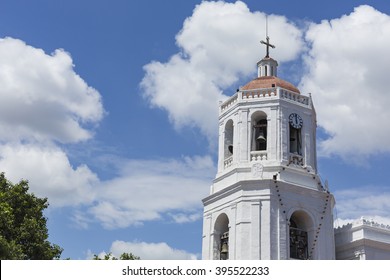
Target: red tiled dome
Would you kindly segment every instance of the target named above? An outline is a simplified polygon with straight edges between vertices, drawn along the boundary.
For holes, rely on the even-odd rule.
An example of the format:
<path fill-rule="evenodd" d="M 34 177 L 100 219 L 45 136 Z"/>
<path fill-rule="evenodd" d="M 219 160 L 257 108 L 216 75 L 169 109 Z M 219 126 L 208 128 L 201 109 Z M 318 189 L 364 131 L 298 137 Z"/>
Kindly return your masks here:
<path fill-rule="evenodd" d="M 261 89 L 265 88 L 280 87 L 297 93 L 301 93 L 300 92 L 295 86 L 288 82 L 278 78 L 279 77 L 271 76 L 263 76 L 255 79 L 251 81 L 242 87 L 241 86 L 241 90 L 248 90 Z"/>

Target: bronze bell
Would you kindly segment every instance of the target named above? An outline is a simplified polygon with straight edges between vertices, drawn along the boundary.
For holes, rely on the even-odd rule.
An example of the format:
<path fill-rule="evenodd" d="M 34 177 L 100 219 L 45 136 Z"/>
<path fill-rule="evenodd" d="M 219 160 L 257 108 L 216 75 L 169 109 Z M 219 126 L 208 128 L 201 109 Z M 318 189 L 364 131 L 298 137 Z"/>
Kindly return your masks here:
<path fill-rule="evenodd" d="M 257 141 L 262 142 L 266 142 L 266 138 L 264 136 L 264 132 L 262 131 L 260 131 L 260 135 L 256 138 Z"/>
<path fill-rule="evenodd" d="M 228 244 L 227 243 L 223 243 L 221 249 L 221 253 L 228 253 Z"/>

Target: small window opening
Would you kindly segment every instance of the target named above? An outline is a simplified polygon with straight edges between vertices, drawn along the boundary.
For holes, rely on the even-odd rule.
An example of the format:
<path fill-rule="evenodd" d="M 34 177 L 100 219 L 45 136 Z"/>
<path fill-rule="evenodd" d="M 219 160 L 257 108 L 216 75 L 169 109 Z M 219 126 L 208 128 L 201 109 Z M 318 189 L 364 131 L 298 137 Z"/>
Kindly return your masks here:
<path fill-rule="evenodd" d="M 300 228 L 298 228 L 297 224 L 294 220 L 290 220 L 289 235 L 290 233 L 290 258 L 303 260 L 308 259 L 308 236 L 307 231 L 304 230 Z"/>
<path fill-rule="evenodd" d="M 222 234 L 220 240 L 220 260 L 227 260 L 229 257 L 229 232 L 227 231 Z"/>
<path fill-rule="evenodd" d="M 255 125 L 253 127 L 253 136 L 252 150 L 258 151 L 262 151 L 267 149 L 267 122 L 266 118 L 261 120 L 257 121 Z"/>
<path fill-rule="evenodd" d="M 301 133 L 301 129 L 299 129 L 295 128 L 290 125 L 290 153 L 301 155 L 302 155 L 302 146 Z"/>
<path fill-rule="evenodd" d="M 225 260 L 229 259 L 229 220 L 226 214 L 222 212 L 218 217 L 215 223 L 214 229 L 215 231 L 215 236 L 213 250 L 214 250 L 214 254 L 213 259 L 216 260 Z"/>
<path fill-rule="evenodd" d="M 225 160 L 233 155 L 233 148 L 234 142 L 233 138 L 234 134 L 233 121 L 231 120 L 229 120 L 226 125 L 225 128 L 224 150 Z"/>

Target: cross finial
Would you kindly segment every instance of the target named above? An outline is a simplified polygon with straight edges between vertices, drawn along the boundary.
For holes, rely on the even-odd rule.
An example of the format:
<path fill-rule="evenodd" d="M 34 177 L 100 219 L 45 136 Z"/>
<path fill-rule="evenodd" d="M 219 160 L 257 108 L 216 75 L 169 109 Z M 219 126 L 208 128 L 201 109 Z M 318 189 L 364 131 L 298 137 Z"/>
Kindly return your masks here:
<path fill-rule="evenodd" d="M 269 38 L 268 35 L 266 38 L 266 42 L 262 40 L 261 41 L 262 44 L 266 45 L 266 56 L 264 57 L 269 58 L 269 47 L 274 48 L 275 48 L 275 46 L 269 43 Z"/>
<path fill-rule="evenodd" d="M 261 39 L 261 43 L 266 45 L 266 56 L 264 57 L 269 58 L 269 47 L 275 48 L 275 46 L 269 43 L 268 28 L 268 16 L 266 16 L 266 42 L 262 40 Z"/>

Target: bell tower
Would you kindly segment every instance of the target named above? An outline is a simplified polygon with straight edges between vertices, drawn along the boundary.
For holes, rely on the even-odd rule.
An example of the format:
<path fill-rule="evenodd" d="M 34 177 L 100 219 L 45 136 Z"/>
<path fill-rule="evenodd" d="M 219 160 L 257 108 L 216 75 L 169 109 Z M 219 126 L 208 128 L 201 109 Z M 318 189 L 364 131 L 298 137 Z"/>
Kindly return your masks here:
<path fill-rule="evenodd" d="M 219 105 L 219 135 L 218 168 L 209 196 L 203 199 L 204 209 L 202 259 L 334 259 L 333 209 L 334 203 L 333 195 L 321 183 L 317 170 L 316 143 L 316 115 L 311 96 L 302 94 L 294 85 L 277 77 L 278 62 L 269 56 L 269 48 L 276 48 L 269 41 L 268 35 L 265 41 L 260 42 L 266 46 L 266 56 L 257 63 L 258 76 L 242 87 L 231 97 Z"/>

